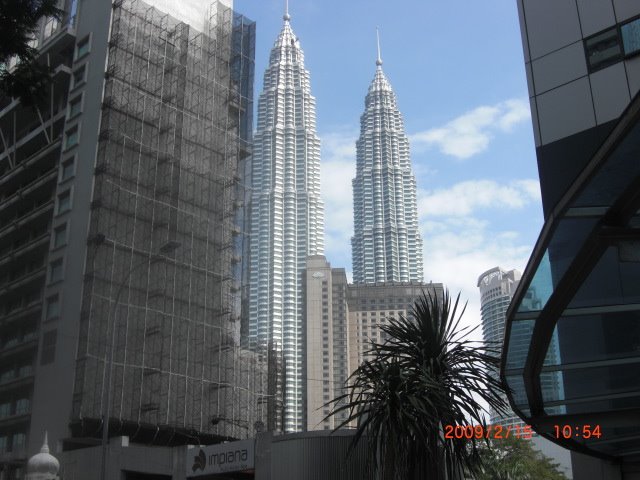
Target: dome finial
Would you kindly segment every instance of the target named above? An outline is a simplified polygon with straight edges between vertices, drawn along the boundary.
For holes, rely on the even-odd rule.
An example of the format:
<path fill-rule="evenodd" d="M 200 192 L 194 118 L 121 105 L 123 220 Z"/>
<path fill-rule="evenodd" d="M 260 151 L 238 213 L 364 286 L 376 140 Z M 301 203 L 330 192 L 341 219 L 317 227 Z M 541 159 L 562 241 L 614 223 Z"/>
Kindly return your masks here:
<path fill-rule="evenodd" d="M 290 19 L 288 4 L 288 0 L 285 0 L 285 12 L 283 16 L 283 19 L 288 22 Z"/>
<path fill-rule="evenodd" d="M 48 433 L 45 429 L 43 444 L 41 448 L 40 453 L 50 453 L 49 447 L 48 444 Z"/>
<path fill-rule="evenodd" d="M 380 44 L 379 35 L 379 31 L 378 27 L 376 27 L 377 47 L 377 55 L 376 64 L 377 66 L 381 66 L 383 62 L 382 63 L 381 55 Z"/>
<path fill-rule="evenodd" d="M 50 454 L 48 443 L 48 434 L 45 430 L 43 444 L 39 453 L 30 458 L 27 463 L 27 472 L 26 479 L 58 479 L 57 475 L 60 467 L 59 461 L 54 456 Z"/>

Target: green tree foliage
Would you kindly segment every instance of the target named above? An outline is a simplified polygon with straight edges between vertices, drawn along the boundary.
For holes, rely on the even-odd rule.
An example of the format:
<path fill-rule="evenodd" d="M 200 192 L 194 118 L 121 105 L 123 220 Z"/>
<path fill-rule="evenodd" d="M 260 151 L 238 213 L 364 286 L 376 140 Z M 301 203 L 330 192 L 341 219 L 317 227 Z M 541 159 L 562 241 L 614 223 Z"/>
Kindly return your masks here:
<path fill-rule="evenodd" d="M 480 449 L 480 455 L 482 462 L 480 469 L 472 478 L 476 480 L 566 480 L 566 476 L 558 470 L 559 464 L 555 463 L 532 447 L 531 441 L 521 438 L 510 437 L 498 440 L 492 440 L 490 445 L 482 445 Z"/>
<path fill-rule="evenodd" d="M 486 425 L 481 399 L 500 412 L 504 411 L 503 386 L 490 372 L 498 366 L 498 351 L 466 338 L 473 330 L 459 327 L 466 305 L 459 310 L 459 294 L 453 305 L 447 290 L 442 299 L 425 294 L 417 300 L 409 316 L 389 320 L 389 324 L 381 327 L 387 338 L 382 344 L 373 343 L 368 353 L 372 359 L 363 363 L 350 377 L 346 393 L 329 403 L 335 405 L 331 415 L 347 410 L 348 418 L 339 428 L 354 421 L 358 425 L 352 446 L 366 438 L 371 457 L 370 463 L 384 479 L 451 479 L 461 477 L 463 471 L 476 471 L 479 460 L 479 443 L 484 440 L 445 438 L 446 425 Z"/>
<path fill-rule="evenodd" d="M 19 98 L 26 104 L 33 104 L 42 95 L 43 89 L 49 82 L 49 72 L 47 66 L 37 62 L 37 50 L 31 46 L 30 42 L 37 32 L 39 20 L 44 17 L 51 17 L 62 18 L 63 11 L 57 8 L 57 0 L 0 0 L 0 92 L 9 96 Z M 14 55 L 19 61 L 18 65 L 10 72 L 5 66 Z"/>

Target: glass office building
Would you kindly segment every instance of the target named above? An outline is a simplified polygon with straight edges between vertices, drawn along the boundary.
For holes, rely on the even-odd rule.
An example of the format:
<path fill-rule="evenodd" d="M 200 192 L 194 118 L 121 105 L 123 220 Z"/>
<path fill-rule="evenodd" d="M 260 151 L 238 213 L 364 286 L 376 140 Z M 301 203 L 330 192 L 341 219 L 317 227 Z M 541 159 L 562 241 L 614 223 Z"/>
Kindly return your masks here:
<path fill-rule="evenodd" d="M 603 459 L 613 478 L 638 478 L 634 472 L 640 460 L 640 248 L 640 96 L 640 59 L 637 55 L 640 38 L 640 4 L 615 0 L 592 2 L 518 0 L 545 217 L 544 227 L 508 311 L 501 372 L 511 390 L 510 398 L 513 409 L 540 434 L 575 451 Z M 593 461 L 577 455 L 574 459 L 575 478 L 600 478 L 589 462 Z M 554 390 L 544 388 L 550 382 L 560 386 Z"/>

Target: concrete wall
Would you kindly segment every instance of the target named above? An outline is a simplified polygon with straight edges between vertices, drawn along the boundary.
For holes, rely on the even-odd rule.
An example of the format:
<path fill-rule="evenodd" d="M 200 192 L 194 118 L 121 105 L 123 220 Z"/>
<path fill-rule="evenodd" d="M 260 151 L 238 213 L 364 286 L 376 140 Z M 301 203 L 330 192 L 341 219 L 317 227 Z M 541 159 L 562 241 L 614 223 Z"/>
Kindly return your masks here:
<path fill-rule="evenodd" d="M 353 431 L 339 431 L 333 434 L 326 431 L 307 432 L 271 437 L 269 433 L 258 437 L 256 457 L 256 480 L 361 480 L 369 480 L 373 478 L 367 468 L 365 440 L 347 457 L 347 451 L 352 438 Z"/>
<path fill-rule="evenodd" d="M 53 228 L 67 223 L 67 242 L 65 246 L 51 251 L 48 261 L 63 260 L 63 280 L 45 286 L 44 299 L 56 294 L 60 296 L 61 308 L 59 317 L 42 328 L 40 333 L 57 330 L 54 362 L 42 366 L 38 358 L 32 404 L 32 414 L 31 429 L 28 438 L 28 456 L 39 451 L 44 430 L 48 431 L 50 444 L 53 452 L 58 452 L 57 443 L 69 436 L 68 427 L 72 406 L 80 313 L 88 227 L 98 135 L 101 117 L 101 109 L 111 12 L 111 3 L 100 0 L 85 0 L 80 2 L 76 27 L 76 43 L 89 39 L 89 52 L 79 57 L 74 51 L 73 72 L 83 64 L 86 69 L 86 82 L 79 85 L 70 84 L 70 98 L 75 98 L 81 93 L 83 97 L 82 113 L 65 122 L 65 131 L 77 126 L 79 130 L 79 144 L 70 148 L 62 148 L 62 163 L 75 158 L 75 174 L 68 180 L 61 180 L 57 187 L 56 196 L 67 191 L 71 192 L 71 211 L 54 215 Z"/>
<path fill-rule="evenodd" d="M 123 471 L 166 476 L 174 480 L 184 480 L 186 476 L 186 463 L 187 446 L 175 447 L 147 446 L 130 444 L 127 437 L 111 438 L 108 459 L 106 480 L 123 480 Z M 60 476 L 66 480 L 100 480 L 102 451 L 100 446 L 88 448 L 64 452 L 57 455 L 61 465 Z"/>
<path fill-rule="evenodd" d="M 347 453 L 354 431 L 338 431 L 333 434 L 327 431 L 306 432 L 276 436 L 268 432 L 257 435 L 255 453 L 255 480 L 369 480 L 373 477 L 368 470 L 365 439 L 348 457 Z M 111 438 L 108 460 L 107 480 L 123 480 L 125 473 L 135 472 L 148 475 L 160 475 L 172 480 L 183 480 L 190 478 L 201 480 L 214 480 L 212 476 L 187 477 L 187 462 L 193 462 L 193 454 L 199 450 L 182 446 L 174 447 L 148 446 L 129 444 L 127 437 Z M 61 465 L 60 476 L 66 480 L 99 480 L 102 450 L 100 445 L 61 453 L 57 455 Z"/>

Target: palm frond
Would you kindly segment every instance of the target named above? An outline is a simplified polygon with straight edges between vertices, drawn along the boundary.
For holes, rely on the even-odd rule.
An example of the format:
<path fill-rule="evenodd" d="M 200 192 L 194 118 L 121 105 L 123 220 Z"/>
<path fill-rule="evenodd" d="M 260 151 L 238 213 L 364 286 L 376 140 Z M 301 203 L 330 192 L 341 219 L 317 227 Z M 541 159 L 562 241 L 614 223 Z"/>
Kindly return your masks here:
<path fill-rule="evenodd" d="M 460 326 L 467 304 L 460 301 L 459 293 L 453 302 L 446 289 L 441 298 L 426 292 L 417 299 L 409 315 L 388 319 L 388 323 L 379 327 L 387 335 L 383 343 L 372 342 L 365 355 L 369 360 L 362 363 L 349 378 L 347 384 L 348 392 L 327 403 L 334 408 L 327 417 L 346 412 L 347 417 L 338 428 L 357 422 L 357 430 L 350 449 L 366 437 L 374 469 L 380 469 L 383 463 L 392 459 L 397 478 L 404 478 L 416 472 L 429 472 L 433 476 L 447 472 L 474 471 L 479 465 L 477 439 L 445 439 L 443 433 L 444 425 L 465 425 L 471 421 L 479 425 L 486 425 L 482 401 L 501 413 L 505 410 L 504 387 L 495 373 L 499 363 L 499 345 L 483 345 L 467 338 L 476 328 Z"/>

